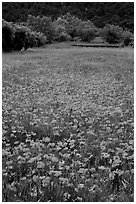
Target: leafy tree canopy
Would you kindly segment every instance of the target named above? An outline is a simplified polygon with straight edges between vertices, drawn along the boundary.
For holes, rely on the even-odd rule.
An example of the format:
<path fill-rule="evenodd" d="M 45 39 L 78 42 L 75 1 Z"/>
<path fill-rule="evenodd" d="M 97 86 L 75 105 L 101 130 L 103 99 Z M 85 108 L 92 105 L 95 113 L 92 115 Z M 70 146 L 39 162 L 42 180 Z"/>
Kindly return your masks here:
<path fill-rule="evenodd" d="M 128 29 L 133 32 L 134 26 L 134 3 L 132 2 L 3 2 L 2 5 L 2 16 L 6 21 L 21 22 L 26 21 L 28 16 L 29 15 L 40 16 L 40 17 L 44 16 L 51 17 L 53 20 L 58 18 L 60 16 L 65 14 L 69 12 L 73 15 L 83 20 L 90 20 L 98 27 L 103 27 L 107 24 L 111 24 L 120 26 Z"/>

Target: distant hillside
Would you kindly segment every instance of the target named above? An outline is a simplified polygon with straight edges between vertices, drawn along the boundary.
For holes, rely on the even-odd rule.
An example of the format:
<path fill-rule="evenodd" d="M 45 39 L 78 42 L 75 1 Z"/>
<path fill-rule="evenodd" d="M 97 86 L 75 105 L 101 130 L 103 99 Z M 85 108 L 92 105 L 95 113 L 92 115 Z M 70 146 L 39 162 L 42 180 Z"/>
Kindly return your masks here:
<path fill-rule="evenodd" d="M 131 31 L 133 31 L 134 27 L 134 3 L 132 2 L 3 2 L 2 5 L 2 18 L 6 20 L 7 21 L 19 22 L 26 21 L 27 17 L 29 14 L 37 16 L 37 15 L 42 16 L 49 16 L 53 19 L 57 18 L 58 16 L 63 15 L 67 12 L 69 12 L 73 15 L 77 16 L 83 20 L 90 20 L 98 27 L 102 27 L 107 23 L 121 26 L 121 27 L 129 29 Z"/>

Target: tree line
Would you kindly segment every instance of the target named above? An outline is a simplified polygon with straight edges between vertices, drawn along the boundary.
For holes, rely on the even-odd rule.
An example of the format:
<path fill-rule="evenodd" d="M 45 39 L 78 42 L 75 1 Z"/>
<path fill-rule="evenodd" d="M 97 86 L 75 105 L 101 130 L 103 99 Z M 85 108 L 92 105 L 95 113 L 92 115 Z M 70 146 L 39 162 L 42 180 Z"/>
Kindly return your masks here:
<path fill-rule="evenodd" d="M 38 16 L 28 15 L 26 22 L 8 22 L 3 19 L 2 24 L 2 45 L 3 51 L 11 52 L 13 50 L 21 50 L 23 47 L 26 51 L 29 47 L 36 47 L 43 46 L 48 43 L 52 43 L 54 41 L 60 41 L 58 42 L 67 41 L 77 41 L 92 42 L 95 37 L 100 37 L 106 43 L 119 43 L 123 46 L 133 45 L 134 38 L 133 33 L 117 25 L 105 24 L 104 28 L 100 28 L 96 27 L 92 21 L 88 20 L 83 20 L 70 14 L 69 12 L 64 15 L 62 15 L 56 19 L 52 20 L 52 18 L 45 16 L 42 17 Z"/>
<path fill-rule="evenodd" d="M 87 20 L 91 20 L 94 24 L 96 26 L 101 28 L 105 26 L 107 24 L 117 25 L 123 28 L 124 29 L 129 29 L 132 33 L 134 29 L 134 3 L 132 2 L 3 2 L 2 5 L 2 16 L 6 21 L 19 22 L 25 22 L 27 19 L 28 15 L 33 15 L 42 17 L 45 16 L 53 18 L 51 19 L 53 20 L 58 18 L 59 16 L 64 15 L 68 12 L 70 12 L 70 14 L 75 16 L 85 21 Z"/>

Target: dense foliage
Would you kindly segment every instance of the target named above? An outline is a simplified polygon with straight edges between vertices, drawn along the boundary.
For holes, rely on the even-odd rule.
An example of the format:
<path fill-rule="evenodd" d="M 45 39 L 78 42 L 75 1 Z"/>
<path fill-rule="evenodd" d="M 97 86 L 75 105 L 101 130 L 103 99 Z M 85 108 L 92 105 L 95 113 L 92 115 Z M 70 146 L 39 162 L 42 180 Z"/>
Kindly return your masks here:
<path fill-rule="evenodd" d="M 25 26 L 12 23 L 7 22 L 4 20 L 2 20 L 2 47 L 3 51 L 7 51 L 10 52 L 13 50 L 18 50 L 18 51 L 22 49 L 23 47 L 25 50 L 28 49 L 30 47 L 37 47 L 42 46 L 47 43 L 47 41 L 46 36 L 42 33 L 34 31 L 33 31 L 29 28 Z"/>
<path fill-rule="evenodd" d="M 77 37 L 78 36 L 80 37 L 82 41 L 86 41 L 89 42 L 95 38 L 97 31 L 97 29 L 91 21 L 81 21 L 77 27 L 76 30 Z"/>
<path fill-rule="evenodd" d="M 90 20 L 98 27 L 103 27 L 107 24 L 112 24 L 117 25 L 121 27 L 126 28 L 133 32 L 134 28 L 134 3 L 132 2 L 3 2 L 2 5 L 2 15 L 5 20 L 10 21 L 16 22 L 19 21 L 19 22 L 26 21 L 29 14 L 37 16 L 47 16 L 52 18 L 53 20 L 66 13 L 69 12 L 73 15 L 83 20 Z"/>
<path fill-rule="evenodd" d="M 28 18 L 26 22 L 17 24 L 7 22 L 3 19 L 2 28 L 3 50 L 6 51 L 16 50 L 20 50 L 24 47 L 26 49 L 30 47 L 38 46 L 42 46 L 46 43 L 50 43 L 54 41 L 67 41 L 74 40 L 78 38 L 79 41 L 91 42 L 96 36 L 102 37 L 106 42 L 111 44 L 114 43 L 120 43 L 126 46 L 133 45 L 133 37 L 132 33 L 120 27 L 115 25 L 111 25 L 107 24 L 104 28 L 97 28 L 90 20 L 84 21 L 74 16 L 70 15 L 70 13 L 66 13 L 65 15 L 61 16 L 53 21 L 50 17 L 42 16 L 44 17 L 28 15 Z"/>
<path fill-rule="evenodd" d="M 99 33 L 101 37 L 102 36 L 108 43 L 121 43 L 121 41 L 124 45 L 128 45 L 133 41 L 133 37 L 132 33 L 131 33 L 128 31 L 124 31 L 121 27 L 113 25 L 107 25 L 102 29 L 101 29 Z"/>
<path fill-rule="evenodd" d="M 12 23 L 9 23 L 3 20 L 2 21 L 2 48 L 4 51 L 8 51 L 10 52 L 13 48 L 13 42 L 15 31 L 13 25 L 12 27 Z"/>
<path fill-rule="evenodd" d="M 27 26 L 31 28 L 33 30 L 37 32 L 41 32 L 42 33 L 46 36 L 48 41 L 50 42 L 53 38 L 54 32 L 52 25 L 52 21 L 50 17 L 47 17 L 45 16 L 41 18 L 38 15 L 37 17 L 30 15 L 28 15 L 27 22 Z"/>
<path fill-rule="evenodd" d="M 69 13 L 64 14 L 66 15 L 61 15 L 61 16 L 56 19 L 58 20 L 54 20 L 53 23 L 55 23 L 55 24 L 63 26 L 68 34 L 73 38 L 77 36 L 77 27 L 79 27 L 83 21 L 80 19 L 74 16 Z"/>
<path fill-rule="evenodd" d="M 3 101 L 2 105 L 3 121 L 3 132 L 2 141 L 3 149 L 2 153 L 3 159 L 3 182 L 2 189 L 3 201 L 14 202 L 35 202 L 39 201 L 44 202 L 99 202 L 111 201 L 124 202 L 132 202 L 134 194 L 134 137 L 133 83 L 133 49 L 90 49 L 68 48 L 70 49 L 46 49 L 37 49 L 37 52 L 14 53 L 13 55 L 3 54 Z"/>
<path fill-rule="evenodd" d="M 30 15 L 29 14 L 26 25 L 35 31 L 39 31 L 43 33 L 47 36 L 47 40 L 50 42 L 54 40 L 57 41 L 67 41 L 72 40 L 76 37 L 77 37 L 82 41 L 90 42 L 97 36 L 103 37 L 106 41 L 108 43 L 121 43 L 127 45 L 128 45 L 133 41 L 132 38 L 133 34 L 128 31 L 122 30 L 124 29 L 120 27 L 115 25 L 106 25 L 104 28 L 100 29 L 95 26 L 90 20 L 84 21 L 74 16 L 70 15 L 70 13 L 66 13 L 66 14 L 59 17 L 55 20 L 53 21 L 48 17 L 44 17 L 40 18 L 38 15 L 37 17 Z"/>

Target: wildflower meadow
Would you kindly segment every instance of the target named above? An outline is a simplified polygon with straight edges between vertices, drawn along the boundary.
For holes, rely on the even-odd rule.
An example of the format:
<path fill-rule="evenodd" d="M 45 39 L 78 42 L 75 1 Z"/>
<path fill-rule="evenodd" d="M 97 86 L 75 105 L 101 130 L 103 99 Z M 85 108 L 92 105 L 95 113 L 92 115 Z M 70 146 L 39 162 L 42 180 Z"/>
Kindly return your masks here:
<path fill-rule="evenodd" d="M 2 198 L 3 202 L 108 202 L 132 202 L 134 194 L 134 114 L 133 108 L 134 82 L 133 69 L 134 65 L 133 52 L 133 48 L 75 48 L 62 43 L 62 47 L 57 44 L 48 45 L 44 48 L 29 49 L 26 51 L 7 53 L 3 53 L 2 60 L 3 65 L 2 80 L 2 126 L 3 130 L 2 135 Z"/>

